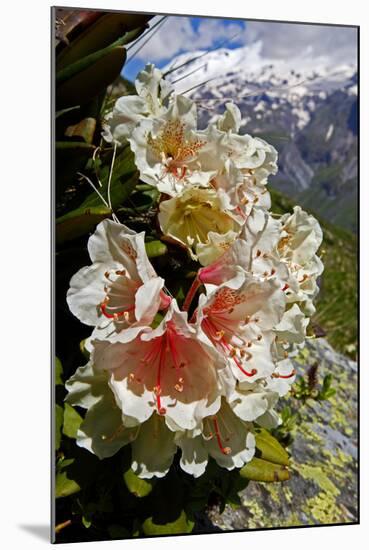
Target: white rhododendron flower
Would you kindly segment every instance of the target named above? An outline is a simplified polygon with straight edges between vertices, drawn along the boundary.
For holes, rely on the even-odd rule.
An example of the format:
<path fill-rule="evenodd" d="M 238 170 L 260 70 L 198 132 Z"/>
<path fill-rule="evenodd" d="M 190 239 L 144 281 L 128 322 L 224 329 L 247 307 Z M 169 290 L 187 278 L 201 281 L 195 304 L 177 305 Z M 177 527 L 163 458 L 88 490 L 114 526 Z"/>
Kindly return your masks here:
<path fill-rule="evenodd" d="M 174 196 L 190 185 L 207 185 L 214 172 L 210 170 L 204 172 L 198 161 L 198 154 L 205 145 L 204 139 L 196 132 L 197 118 L 196 106 L 194 102 L 184 96 L 175 96 L 168 111 L 159 118 L 143 120 L 136 127 L 129 138 L 129 142 L 134 153 L 136 165 L 140 173 L 141 180 L 156 187 L 161 192 Z"/>
<path fill-rule="evenodd" d="M 322 242 L 323 235 L 318 221 L 312 216 L 303 211 L 299 206 L 295 206 L 293 214 L 288 214 L 282 217 L 283 231 L 281 238 L 278 244 L 278 251 L 281 258 L 287 262 L 291 274 L 290 281 L 290 289 L 288 293 L 289 300 L 295 302 L 303 302 L 304 307 L 310 316 L 315 310 L 312 301 L 318 292 L 316 280 L 319 275 L 323 272 L 323 265 L 316 253 Z"/>
<path fill-rule="evenodd" d="M 259 138 L 254 138 L 248 135 L 241 135 L 231 130 L 237 127 L 237 122 L 232 122 L 233 116 L 229 114 L 229 107 L 227 113 L 218 122 L 217 127 L 210 124 L 207 129 L 198 133 L 205 143 L 204 147 L 199 151 L 198 160 L 203 170 L 215 172 L 211 184 L 215 187 L 224 190 L 228 195 L 230 203 L 248 213 L 254 205 L 270 208 L 270 197 L 266 187 L 268 176 L 277 172 L 277 152 L 271 145 Z M 224 132 L 223 128 L 230 128 Z"/>
<path fill-rule="evenodd" d="M 240 269 L 263 278 L 277 276 L 284 286 L 289 280 L 288 266 L 281 259 L 276 249 L 281 235 L 281 222 L 273 218 L 270 213 L 258 207 L 254 207 L 251 212 L 237 239 L 224 243 L 223 249 L 218 248 L 218 254 L 213 254 L 218 257 L 211 263 L 206 263 L 204 268 L 199 270 L 199 279 L 204 283 L 219 285 L 235 276 Z"/>
<path fill-rule="evenodd" d="M 138 95 L 129 95 L 120 97 L 116 102 L 113 109 L 105 118 L 105 122 L 103 126 L 103 136 L 106 141 L 121 144 L 129 137 L 137 123 L 144 119 L 152 117 L 158 117 L 166 112 L 168 99 L 173 90 L 170 84 L 163 79 L 162 72 L 151 64 L 147 64 L 144 70 L 139 73 L 135 82 L 136 91 Z"/>
<path fill-rule="evenodd" d="M 273 330 L 281 320 L 285 306 L 285 297 L 278 280 L 261 281 L 249 275 L 245 275 L 245 279 L 242 285 L 235 289 L 230 287 L 225 283 L 207 297 L 201 295 L 199 308 L 197 314 L 202 329 L 218 351 L 226 356 L 236 379 L 241 380 L 255 380 L 272 374 L 275 368 L 272 353 L 272 346 L 275 336 Z"/>
<path fill-rule="evenodd" d="M 206 189 L 198 187 L 189 187 L 181 194 L 160 203 L 158 219 L 161 228 L 164 235 L 179 242 L 193 252 L 194 257 L 196 258 L 197 246 L 201 245 L 200 249 L 202 254 L 206 253 L 204 249 L 210 243 L 209 238 L 209 232 L 215 233 L 229 237 L 230 232 L 236 234 L 240 227 L 232 213 L 224 209 L 219 194 L 213 189 Z"/>
<path fill-rule="evenodd" d="M 202 266 L 206 266 L 212 264 L 220 257 L 224 255 L 224 254 L 235 241 L 238 235 L 235 231 L 231 230 L 225 233 L 220 233 L 209 231 L 207 235 L 207 242 L 203 243 L 199 242 L 196 246 L 196 252 L 198 260 Z"/>
<path fill-rule="evenodd" d="M 252 459 L 255 453 L 255 440 L 252 430 L 252 424 L 243 421 L 235 414 L 227 403 L 223 399 L 221 408 L 216 415 L 203 420 L 201 430 L 199 434 L 177 432 L 176 442 L 182 451 L 180 463 L 183 470 L 195 477 L 199 477 L 205 471 L 209 456 L 213 458 L 219 465 L 229 470 L 241 467 Z"/>
<path fill-rule="evenodd" d="M 92 358 L 97 369 L 111 371 L 112 375 L 109 383 L 120 405 L 127 424 L 134 425 L 146 420 L 155 412 L 166 417 L 182 429 L 194 429 L 204 416 L 216 413 L 220 405 L 218 369 L 224 368 L 225 362 L 222 357 L 195 328 L 188 323 L 186 313 L 179 310 L 175 301 L 173 300 L 165 317 L 156 329 L 146 328 L 132 341 L 122 341 L 122 333 L 117 334 L 113 341 L 93 341 L 94 349 Z"/>
<path fill-rule="evenodd" d="M 198 132 L 199 136 L 202 136 L 205 143 L 204 147 L 199 151 L 199 160 L 202 166 L 206 169 L 208 165 L 215 169 L 222 170 L 224 163 L 227 159 L 231 159 L 237 168 L 243 171 L 244 175 L 250 175 L 254 176 L 254 184 L 265 184 L 267 176 L 277 172 L 277 152 L 270 144 L 259 138 L 255 138 L 247 134 L 241 135 L 230 130 L 223 131 L 211 124 L 205 129 Z"/>
<path fill-rule="evenodd" d="M 163 291 L 164 280 L 157 276 L 146 254 L 143 233 L 137 234 L 121 224 L 109 220 L 105 220 L 97 226 L 95 233 L 88 240 L 88 249 L 92 264 L 81 269 L 72 277 L 67 295 L 67 301 L 71 312 L 85 324 L 97 327 L 104 327 L 113 324 L 113 330 L 121 330 L 150 324 L 160 308 L 165 308 L 169 305 L 170 299 Z"/>
<path fill-rule="evenodd" d="M 233 103 L 229 102 L 225 104 L 225 110 L 223 115 L 219 116 L 216 122 L 216 125 L 219 130 L 226 132 L 238 133 L 239 129 L 241 125 L 242 119 L 241 113 L 238 107 Z"/>
<path fill-rule="evenodd" d="M 228 400 L 232 410 L 241 420 L 249 422 L 254 421 L 258 422 L 258 420 L 263 418 L 264 414 L 273 409 L 277 402 L 279 397 L 277 392 L 270 389 L 267 383 L 266 379 L 261 379 L 255 382 L 247 381 L 239 382 L 235 387 L 232 393 L 229 395 Z"/>
<path fill-rule="evenodd" d="M 77 444 L 102 459 L 112 456 L 128 444 L 131 449 L 131 468 L 141 478 L 164 477 L 169 470 L 178 452 L 180 468 L 197 478 L 204 473 L 210 458 L 226 469 L 240 468 L 253 459 L 255 452 L 255 431 L 258 426 L 271 430 L 280 424 L 277 401 L 288 393 L 296 375 L 292 358 L 304 344 L 323 265 L 317 253 L 322 240 L 322 231 L 316 219 L 296 206 L 293 213 L 280 216 L 272 213 L 270 195 L 267 188 L 268 177 L 277 172 L 277 153 L 273 146 L 259 138 L 240 134 L 242 115 L 235 104 L 227 103 L 223 114 L 213 118 L 205 129 L 198 129 L 196 104 L 190 98 L 174 94 L 161 72 L 148 64 L 136 79 L 137 96 L 124 96 L 117 101 L 112 112 L 107 115 L 104 138 L 115 144 L 128 143 L 133 153 L 141 182 L 156 188 L 160 195 L 151 208 L 156 223 L 149 227 L 144 216 L 135 218 L 139 228 L 143 224 L 150 240 L 161 238 L 167 245 L 167 253 L 151 263 L 145 249 L 145 232 L 138 233 L 120 223 L 104 219 L 87 241 L 92 265 L 81 268 L 71 279 L 67 299 L 70 310 L 78 319 L 93 328 L 85 347 L 91 359 L 67 381 L 67 402 L 87 410 L 77 434 Z"/>
<path fill-rule="evenodd" d="M 85 418 L 77 432 L 77 444 L 95 454 L 101 459 L 114 455 L 119 449 L 128 444 L 132 444 L 132 468 L 140 477 L 150 478 L 154 476 L 161 477 L 167 473 L 172 462 L 176 449 L 174 442 L 174 434 L 166 426 L 163 419 L 156 414 L 152 415 L 148 421 L 133 428 L 129 428 L 123 424 L 121 410 L 115 400 L 115 396 L 108 383 L 109 379 L 109 373 L 102 371 L 98 371 L 90 361 L 87 365 L 79 368 L 66 384 L 68 390 L 67 403 L 87 409 Z M 148 437 L 150 441 L 150 447 L 146 446 Z"/>
<path fill-rule="evenodd" d="M 223 170 L 216 175 L 211 181 L 212 186 L 218 190 L 222 194 L 224 205 L 229 209 L 239 216 L 241 223 L 245 223 L 252 210 L 255 205 L 265 209 L 269 209 L 271 205 L 270 194 L 265 186 L 256 185 L 253 180 L 249 175 L 245 175 L 242 170 L 238 169 L 235 164 L 230 158 L 224 161 Z"/>
<path fill-rule="evenodd" d="M 77 435 L 77 444 L 95 454 L 101 459 L 114 455 L 120 448 L 134 440 L 138 430 L 125 427 L 122 423 L 121 411 L 116 405 L 113 393 L 109 387 L 107 373 L 95 369 L 91 361 L 87 365 L 78 368 L 76 372 L 66 383 L 66 387 L 69 392 L 66 401 L 72 405 L 77 405 L 87 410 L 84 420 L 78 430 Z"/>

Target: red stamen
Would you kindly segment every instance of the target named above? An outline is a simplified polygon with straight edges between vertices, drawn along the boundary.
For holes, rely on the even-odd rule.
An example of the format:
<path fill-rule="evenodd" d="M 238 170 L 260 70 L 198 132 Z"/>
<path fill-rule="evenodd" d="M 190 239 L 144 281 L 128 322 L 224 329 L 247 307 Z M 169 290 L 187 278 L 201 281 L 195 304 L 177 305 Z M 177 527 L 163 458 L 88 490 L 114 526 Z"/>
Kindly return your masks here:
<path fill-rule="evenodd" d="M 282 291 L 287 291 L 285 290 L 289 289 L 289 285 L 286 283 L 282 289 Z"/>
<path fill-rule="evenodd" d="M 247 219 L 247 216 L 246 215 L 242 210 L 240 206 L 237 206 L 236 210 L 239 215 L 245 219 Z"/>
<path fill-rule="evenodd" d="M 179 178 L 180 180 L 184 178 L 187 172 L 187 166 L 183 166 L 181 170 L 181 174 Z"/>
<path fill-rule="evenodd" d="M 193 299 L 198 289 L 201 285 L 202 284 L 198 277 L 199 276 L 196 276 L 186 296 L 182 309 L 184 311 L 188 311 L 192 302 Z"/>
<path fill-rule="evenodd" d="M 213 420 L 217 442 L 220 450 L 223 454 L 228 455 L 231 453 L 231 448 L 229 447 L 224 447 L 222 443 L 218 425 L 217 419 L 218 418 L 214 417 Z"/>
<path fill-rule="evenodd" d="M 164 340 L 165 336 L 161 338 L 161 345 L 159 358 L 159 362 L 157 374 L 157 381 L 156 388 L 154 389 L 156 397 L 157 406 L 157 410 L 159 415 L 164 415 L 166 414 L 166 410 L 161 404 L 161 371 L 163 364 L 163 356 L 165 351 L 166 343 Z"/>
<path fill-rule="evenodd" d="M 149 345 L 148 350 L 139 362 L 135 369 L 135 371 L 129 374 L 129 378 L 131 382 L 136 381 L 139 383 L 142 383 L 142 379 L 145 377 L 145 369 L 152 368 L 153 364 L 158 356 L 161 338 L 162 337 L 158 337 L 153 340 L 151 345 Z"/>
<path fill-rule="evenodd" d="M 277 378 L 287 379 L 293 377 L 296 373 L 296 372 L 294 368 L 291 373 L 287 375 L 283 375 L 278 373 L 274 373 L 273 372 L 272 377 Z"/>
<path fill-rule="evenodd" d="M 106 302 L 103 302 L 100 304 L 100 308 L 103 315 L 108 318 L 115 318 L 124 316 L 124 314 L 132 311 L 136 308 L 135 307 L 134 305 L 130 307 L 123 311 L 111 314 L 106 311 L 106 309 L 108 306 Z"/>
<path fill-rule="evenodd" d="M 167 328 L 167 337 L 170 351 L 172 355 L 174 365 L 177 370 L 179 369 L 179 359 L 177 350 L 175 348 L 172 338 L 172 334 L 170 328 Z"/>
<path fill-rule="evenodd" d="M 203 321 L 203 323 L 208 329 L 209 333 L 208 335 L 216 346 L 220 344 L 229 354 L 233 359 L 235 361 L 236 365 L 242 373 L 249 377 L 253 376 L 257 373 L 257 369 L 253 368 L 250 372 L 245 370 L 240 363 L 229 344 L 225 340 L 224 336 L 219 336 L 213 325 L 211 321 L 208 318 Z"/>
<path fill-rule="evenodd" d="M 174 366 L 177 372 L 178 372 L 182 369 L 180 368 L 186 366 L 186 363 L 180 361 L 180 357 L 178 351 L 175 347 L 173 340 L 173 336 L 169 327 L 167 330 L 167 335 L 169 347 L 173 360 Z M 175 390 L 181 393 L 184 388 L 184 378 L 180 376 L 174 386 Z"/>
<path fill-rule="evenodd" d="M 257 369 L 253 368 L 250 372 L 246 371 L 241 365 L 237 357 L 234 356 L 233 359 L 235 362 L 237 366 L 241 371 L 244 374 L 249 377 L 251 377 L 253 376 L 257 373 Z"/>

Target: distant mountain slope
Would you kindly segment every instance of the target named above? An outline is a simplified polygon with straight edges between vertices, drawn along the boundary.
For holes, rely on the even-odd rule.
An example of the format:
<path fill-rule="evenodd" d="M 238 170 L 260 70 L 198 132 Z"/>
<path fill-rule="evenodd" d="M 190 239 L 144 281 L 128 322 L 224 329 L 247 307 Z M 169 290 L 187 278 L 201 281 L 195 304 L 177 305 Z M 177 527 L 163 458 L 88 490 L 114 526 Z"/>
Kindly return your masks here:
<path fill-rule="evenodd" d="M 302 59 L 296 71 L 296 59 L 289 61 L 272 62 L 260 56 L 260 42 L 252 45 L 232 50 L 222 49 L 211 52 L 205 56 L 174 72 L 170 76 L 178 92 L 187 92 L 198 102 L 200 125 L 204 125 L 222 110 L 227 100 L 232 100 L 239 105 L 243 116 L 242 132 L 260 136 L 273 143 L 279 153 L 279 173 L 270 181 L 271 185 L 287 194 L 305 207 L 318 213 L 325 219 L 355 232 L 357 227 L 357 75 L 355 66 L 343 65 L 331 68 L 324 65 L 323 60 Z M 179 55 L 166 69 L 181 65 L 187 60 L 199 56 L 202 52 Z"/>

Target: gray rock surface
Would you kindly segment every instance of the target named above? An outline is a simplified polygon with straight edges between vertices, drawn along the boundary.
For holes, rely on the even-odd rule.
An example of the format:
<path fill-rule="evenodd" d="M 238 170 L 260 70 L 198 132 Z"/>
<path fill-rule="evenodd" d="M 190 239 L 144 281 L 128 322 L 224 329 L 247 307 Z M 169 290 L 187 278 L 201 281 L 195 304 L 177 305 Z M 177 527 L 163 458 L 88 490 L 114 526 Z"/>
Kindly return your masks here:
<path fill-rule="evenodd" d="M 247 529 L 325 524 L 354 523 L 358 520 L 357 480 L 357 363 L 334 351 L 324 339 L 309 340 L 296 359 L 295 364 L 298 374 L 305 376 L 309 367 L 318 362 L 318 386 L 326 374 L 332 373 L 333 377 L 332 387 L 336 388 L 336 394 L 325 401 L 308 400 L 304 403 L 291 395 L 281 401 L 281 406 L 289 405 L 294 412 L 298 412 L 298 420 L 292 430 L 293 442 L 288 448 L 291 458 L 291 480 L 280 483 L 261 483 L 251 482 L 241 494 L 242 506 L 235 510 L 228 505 L 221 515 L 217 509 L 209 510 L 208 516 L 214 526 L 223 530 Z"/>

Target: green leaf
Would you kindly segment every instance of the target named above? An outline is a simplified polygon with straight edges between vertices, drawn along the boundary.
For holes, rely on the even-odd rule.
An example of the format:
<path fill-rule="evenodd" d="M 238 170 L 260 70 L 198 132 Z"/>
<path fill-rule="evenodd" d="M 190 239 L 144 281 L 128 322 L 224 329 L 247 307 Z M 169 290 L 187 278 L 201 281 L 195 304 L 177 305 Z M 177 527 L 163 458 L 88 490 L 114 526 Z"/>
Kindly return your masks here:
<path fill-rule="evenodd" d="M 94 145 L 80 141 L 58 141 L 55 146 L 55 188 L 57 200 L 61 198 L 66 188 L 76 183 L 76 175 L 78 171 L 84 170 L 89 158 L 91 158 L 95 149 Z"/>
<path fill-rule="evenodd" d="M 123 477 L 126 485 L 129 491 L 137 497 L 141 498 L 147 496 L 152 490 L 154 481 L 149 480 L 141 479 L 130 469 L 124 473 Z"/>
<path fill-rule="evenodd" d="M 261 458 L 268 461 L 285 466 L 289 466 L 289 457 L 286 451 L 276 438 L 275 438 L 266 430 L 261 428 L 256 430 L 255 436 L 256 442 L 256 446 L 261 452 Z"/>
<path fill-rule="evenodd" d="M 146 23 L 152 17 L 145 15 L 122 13 L 108 13 L 99 17 L 94 23 L 87 26 L 81 33 L 74 37 L 74 32 L 71 36 L 67 34 L 68 40 L 71 39 L 70 43 L 62 49 L 56 60 L 57 70 L 63 68 L 92 53 L 107 47 L 123 35 L 127 31 L 134 30 L 139 27 L 144 31 L 147 27 Z M 66 29 L 66 25 L 63 25 L 63 33 Z M 136 34 L 133 39 L 137 39 Z"/>
<path fill-rule="evenodd" d="M 155 241 L 146 242 L 145 245 L 146 252 L 148 257 L 151 258 L 158 257 L 164 255 L 168 252 L 168 248 L 167 247 L 164 243 L 159 240 L 153 240 Z"/>
<path fill-rule="evenodd" d="M 262 459 L 257 458 L 253 458 L 250 462 L 245 465 L 240 471 L 240 475 L 245 478 L 251 480 L 255 481 L 268 482 L 274 482 L 285 481 L 290 479 L 290 475 L 289 471 L 286 466 L 281 465 L 272 463 Z"/>
<path fill-rule="evenodd" d="M 87 361 L 90 359 L 90 353 L 86 348 L 85 346 L 87 338 L 80 341 L 79 347 L 81 352 Z"/>
<path fill-rule="evenodd" d="M 138 37 L 142 32 L 142 28 L 137 28 L 121 37 L 116 40 L 108 46 L 92 53 L 58 71 L 55 78 L 57 86 L 69 80 L 74 76 L 83 73 L 87 70 L 101 61 L 106 62 L 106 58 L 114 51 L 119 48 L 125 50 L 122 46 L 123 46 L 136 37 Z"/>
<path fill-rule="evenodd" d="M 142 526 L 143 531 L 145 535 L 150 536 L 172 534 L 170 535 L 179 534 L 183 534 L 192 532 L 194 526 L 194 522 L 189 520 L 188 519 L 184 511 L 182 510 L 180 515 L 175 521 L 164 524 L 157 524 L 153 522 L 152 517 L 145 520 Z"/>
<path fill-rule="evenodd" d="M 55 450 L 59 450 L 61 441 L 61 434 L 63 423 L 63 413 L 64 415 L 63 407 L 57 404 L 55 407 Z"/>
<path fill-rule="evenodd" d="M 95 146 L 85 142 L 81 141 L 58 141 L 55 143 L 55 147 L 57 151 L 67 151 L 71 150 L 72 151 L 72 155 L 75 155 L 78 150 L 85 151 L 87 151 L 91 156 L 95 150 Z"/>
<path fill-rule="evenodd" d="M 63 434 L 71 438 L 75 439 L 77 436 L 77 432 L 83 420 L 79 414 L 72 406 L 65 402 L 64 409 L 64 417 L 63 430 Z"/>
<path fill-rule="evenodd" d="M 114 540 L 122 539 L 131 537 L 129 531 L 120 525 L 116 524 L 112 524 L 107 528 L 110 538 Z"/>
<path fill-rule="evenodd" d="M 77 238 L 93 230 L 99 222 L 111 215 L 111 210 L 103 205 L 98 207 L 82 208 L 73 211 L 61 217 L 56 220 L 56 240 L 58 244 L 65 243 L 63 242 Z"/>
<path fill-rule="evenodd" d="M 57 198 L 61 198 L 66 188 L 75 182 L 75 176 L 78 171 L 83 170 L 89 158 L 92 157 L 95 147 L 89 143 L 73 141 L 58 141 L 55 145 L 55 166 L 56 192 Z"/>
<path fill-rule="evenodd" d="M 110 188 L 110 195 L 111 203 L 113 208 L 117 207 L 127 200 L 136 187 L 138 182 L 138 174 L 134 159 L 134 154 L 127 145 L 118 156 L 117 154 L 113 167 Z M 105 161 L 107 163 L 100 169 L 100 176 L 101 186 L 98 191 L 108 203 L 108 185 L 111 168 L 111 164 L 110 159 Z M 96 192 L 92 192 L 81 204 L 80 208 L 97 206 L 101 206 L 101 199 Z"/>
<path fill-rule="evenodd" d="M 163 320 L 164 316 L 162 313 L 158 312 L 155 316 L 150 326 L 154 329 L 158 327 L 159 325 Z"/>
<path fill-rule="evenodd" d="M 98 223 L 111 215 L 111 210 L 107 206 L 103 205 L 100 197 L 93 191 L 83 202 L 78 208 L 60 217 L 56 221 L 56 239 L 58 244 L 77 238 L 93 230 Z M 138 182 L 138 174 L 134 162 L 134 155 L 127 146 L 116 159 L 113 168 L 110 186 L 110 197 L 113 210 L 127 200 L 135 188 Z M 102 187 L 98 190 L 108 203 L 108 186 L 110 166 L 104 166 L 100 175 Z"/>
<path fill-rule="evenodd" d="M 64 385 L 62 377 L 63 371 L 63 369 L 61 361 L 56 357 L 55 360 L 55 385 Z"/>
<path fill-rule="evenodd" d="M 66 469 L 56 474 L 55 491 L 55 497 L 58 498 L 66 497 L 79 492 L 81 488 L 75 480 L 68 478 L 68 473 Z"/>
<path fill-rule="evenodd" d="M 325 391 L 329 389 L 332 383 L 333 378 L 332 374 L 328 374 L 324 377 L 323 384 L 323 391 Z"/>
<path fill-rule="evenodd" d="M 114 209 L 129 198 L 137 183 L 138 179 L 138 175 L 135 171 L 121 177 L 123 179 L 117 178 L 116 174 L 113 176 L 111 185 L 110 194 L 111 203 L 113 208 Z M 101 198 L 95 193 L 93 193 L 85 200 L 81 206 L 81 208 L 90 208 L 101 204 Z M 102 195 L 105 196 L 105 185 L 103 188 L 99 190 Z"/>
<path fill-rule="evenodd" d="M 333 376 L 330 373 L 325 376 L 323 381 L 322 388 L 318 393 L 316 399 L 319 400 L 326 400 L 333 396 L 336 392 L 337 391 L 333 388 L 331 386 L 333 380 Z"/>
<path fill-rule="evenodd" d="M 82 516 L 82 523 L 86 529 L 90 528 L 92 524 L 92 521 L 88 518 L 84 516 Z"/>
<path fill-rule="evenodd" d="M 58 73 L 59 77 L 59 81 L 56 88 L 56 107 L 58 110 L 69 106 L 82 105 L 96 96 L 100 93 L 119 76 L 126 59 L 126 50 L 121 45 L 112 49 L 108 48 L 104 55 L 93 62 L 86 65 L 82 68 L 82 60 L 72 65 L 67 67 Z M 96 54 L 92 54 L 90 58 Z"/>

